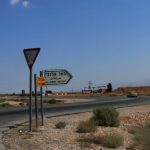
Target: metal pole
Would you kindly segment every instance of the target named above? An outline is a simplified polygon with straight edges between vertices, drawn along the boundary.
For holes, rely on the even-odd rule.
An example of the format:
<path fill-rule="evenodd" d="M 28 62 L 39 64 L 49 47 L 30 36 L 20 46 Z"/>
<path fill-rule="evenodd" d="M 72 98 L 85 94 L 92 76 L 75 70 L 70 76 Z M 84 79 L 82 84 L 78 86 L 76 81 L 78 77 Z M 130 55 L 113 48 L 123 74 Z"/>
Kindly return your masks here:
<path fill-rule="evenodd" d="M 47 85 L 46 86 L 46 97 L 48 93 L 47 94 L 48 90 Z"/>
<path fill-rule="evenodd" d="M 35 114 L 36 126 L 36 130 L 38 127 L 38 111 L 37 98 L 37 82 L 36 81 L 37 77 L 35 73 L 34 76 L 34 81 L 35 95 Z"/>
<path fill-rule="evenodd" d="M 32 132 L 32 66 L 30 69 L 30 76 L 29 87 L 30 91 L 29 98 L 29 132 Z"/>
<path fill-rule="evenodd" d="M 43 102 L 43 89 L 44 88 L 40 87 L 40 91 L 41 95 L 40 94 L 41 106 L 41 122 L 42 120 L 41 125 L 44 126 L 44 115 Z M 40 71 L 40 77 L 42 77 L 42 71 Z"/>

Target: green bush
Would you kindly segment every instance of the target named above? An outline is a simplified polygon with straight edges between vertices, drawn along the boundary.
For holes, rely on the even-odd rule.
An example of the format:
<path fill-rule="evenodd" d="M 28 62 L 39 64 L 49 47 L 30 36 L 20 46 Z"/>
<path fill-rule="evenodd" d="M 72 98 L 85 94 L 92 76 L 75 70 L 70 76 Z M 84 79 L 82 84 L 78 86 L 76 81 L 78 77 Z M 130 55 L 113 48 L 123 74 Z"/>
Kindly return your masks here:
<path fill-rule="evenodd" d="M 84 133 L 95 132 L 97 128 L 94 122 L 90 120 L 86 121 L 80 121 L 77 127 L 77 132 L 82 133 Z"/>
<path fill-rule="evenodd" d="M 149 150 L 150 148 L 150 125 L 146 125 L 146 126 L 136 129 L 135 133 L 134 134 L 134 139 L 136 144 L 140 146 L 142 150 Z"/>
<path fill-rule="evenodd" d="M 112 132 L 112 133 L 105 135 L 104 138 L 102 145 L 108 148 L 117 148 L 123 144 L 123 141 L 124 139 L 122 135 L 116 132 Z"/>
<path fill-rule="evenodd" d="M 45 101 L 45 102 L 49 104 L 53 104 L 62 103 L 64 101 L 61 100 L 52 99 Z"/>
<path fill-rule="evenodd" d="M 22 102 L 20 102 L 19 105 L 21 106 L 25 106 L 26 104 Z"/>
<path fill-rule="evenodd" d="M 5 99 L 1 98 L 0 100 L 0 104 L 1 103 L 5 102 Z"/>
<path fill-rule="evenodd" d="M 55 128 L 61 129 L 65 128 L 66 124 L 65 122 L 58 122 L 55 126 L 57 127 Z"/>
<path fill-rule="evenodd" d="M 84 134 L 78 139 L 76 140 L 79 142 L 80 142 L 84 150 L 84 147 L 90 146 L 92 144 L 100 145 L 108 148 L 117 148 L 122 145 L 123 145 L 124 138 L 123 137 L 120 133 L 116 132 L 111 132 L 111 133 L 103 135 L 94 135 L 93 133 L 89 134 Z"/>
<path fill-rule="evenodd" d="M 119 111 L 118 113 L 114 108 L 106 107 L 102 107 L 104 108 L 98 108 L 93 111 L 93 115 L 91 119 L 92 120 L 99 126 L 107 126 L 105 127 L 109 126 L 112 127 L 116 127 L 120 125 L 119 115 Z"/>
<path fill-rule="evenodd" d="M 4 103 L 0 104 L 0 106 L 4 108 L 4 107 L 8 108 L 6 107 L 13 107 L 11 104 L 7 103 Z"/>

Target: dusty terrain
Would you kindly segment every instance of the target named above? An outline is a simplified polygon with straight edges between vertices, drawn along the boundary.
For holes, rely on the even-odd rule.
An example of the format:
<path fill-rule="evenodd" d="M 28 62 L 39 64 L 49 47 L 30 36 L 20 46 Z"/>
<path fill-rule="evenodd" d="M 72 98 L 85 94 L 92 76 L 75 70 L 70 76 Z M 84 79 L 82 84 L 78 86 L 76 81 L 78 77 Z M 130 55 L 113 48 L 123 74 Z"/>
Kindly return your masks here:
<path fill-rule="evenodd" d="M 44 101 L 45 105 L 49 105 L 50 104 L 46 103 L 47 99 L 51 100 L 55 100 L 57 101 L 61 100 L 63 104 L 64 103 L 74 103 L 83 102 L 94 101 L 94 99 L 87 99 L 86 96 L 81 95 L 84 97 L 80 98 L 79 97 L 79 96 L 73 98 L 69 98 L 67 97 L 63 98 L 62 96 L 54 97 L 55 98 L 51 97 L 50 97 L 45 100 L 43 98 L 43 103 Z M 2 101 L 0 97 L 0 106 L 5 104 L 5 107 L 23 107 L 27 106 L 28 99 L 27 97 L 26 101 L 21 101 L 19 96 L 17 100 L 17 97 L 14 101 L 13 98 L 11 100 L 11 96 L 8 97 L 4 99 Z M 34 102 L 34 98 L 33 96 L 33 100 Z M 38 100 L 39 102 L 39 99 Z M 3 107 L 4 109 L 4 106 Z"/>
<path fill-rule="evenodd" d="M 150 124 L 150 105 L 145 106 L 132 107 L 117 109 L 120 113 L 121 124 L 119 128 L 101 127 L 98 128 L 98 131 L 92 134 L 90 133 L 84 134 L 80 134 L 76 132 L 76 128 L 80 120 L 86 120 L 92 116 L 91 112 L 70 115 L 59 117 L 55 117 L 51 118 L 46 116 L 45 121 L 44 130 L 40 130 L 36 131 L 34 125 L 32 134 L 28 132 L 28 122 L 24 122 L 15 126 L 7 128 L 0 128 L 0 150 L 98 150 L 102 149 L 104 150 L 108 150 L 107 148 L 88 142 L 90 143 L 86 143 L 79 140 L 85 137 L 91 137 L 94 135 L 101 135 L 109 132 L 116 131 L 120 132 L 124 137 L 124 144 L 116 150 L 125 150 L 129 149 L 129 148 L 132 143 L 132 135 L 128 133 L 129 127 L 137 126 L 141 126 L 148 122 Z M 111 94 L 118 95 L 126 95 L 128 92 L 133 91 L 138 93 L 138 95 L 150 95 L 150 87 L 122 87 L 124 88 L 119 88 L 113 91 Z M 75 97 L 70 102 L 70 98 L 63 98 L 60 96 L 64 103 L 71 103 L 82 102 L 87 101 L 86 96 L 89 96 L 89 94 L 84 94 L 81 99 Z M 56 129 L 55 125 L 60 121 L 65 121 L 67 125 L 64 129 Z M 19 102 L 15 102 L 9 100 L 10 104 L 18 108 Z M 104 93 L 96 94 L 93 95 L 108 95 L 111 93 Z"/>
<path fill-rule="evenodd" d="M 1 137 L 1 141 L 6 150 L 101 150 L 99 149 L 109 150 L 106 148 L 104 148 L 99 145 L 93 144 L 89 142 L 89 143 L 80 142 L 79 139 L 83 138 L 85 136 L 94 136 L 90 133 L 82 134 L 76 132 L 76 128 L 80 120 L 87 120 L 90 116 L 91 118 L 92 113 L 88 112 L 87 113 L 83 113 L 70 115 L 59 117 L 55 117 L 51 118 L 49 117 L 45 118 L 45 123 L 44 130 L 35 131 L 35 130 L 31 133 L 28 132 L 28 122 L 23 123 L 17 126 L 12 127 L 7 129 L 3 129 L 3 133 Z M 113 127 L 114 128 L 106 127 L 100 127 L 99 126 L 98 131 L 92 134 L 100 135 L 105 133 L 106 132 L 117 131 L 121 133 L 124 137 L 124 144 L 117 149 L 118 150 L 124 150 L 128 148 L 132 142 L 131 143 L 132 135 L 128 133 L 129 128 L 133 126 L 139 126 L 143 125 L 147 122 L 149 122 L 150 124 L 150 105 L 144 105 L 146 106 L 142 106 L 123 108 L 117 110 L 120 112 L 121 125 L 117 128 Z M 56 129 L 55 124 L 59 122 L 60 121 L 65 121 L 67 125 L 64 129 Z M 35 129 L 35 127 L 32 128 Z"/>

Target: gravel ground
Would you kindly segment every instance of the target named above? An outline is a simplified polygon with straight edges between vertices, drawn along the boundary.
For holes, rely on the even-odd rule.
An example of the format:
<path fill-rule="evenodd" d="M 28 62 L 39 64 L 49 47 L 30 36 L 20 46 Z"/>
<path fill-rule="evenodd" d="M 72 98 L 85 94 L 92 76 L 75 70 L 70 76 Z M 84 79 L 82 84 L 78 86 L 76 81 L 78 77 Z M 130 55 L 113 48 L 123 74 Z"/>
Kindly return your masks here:
<path fill-rule="evenodd" d="M 131 142 L 132 135 L 127 132 L 130 127 L 139 125 L 139 126 L 143 125 L 147 122 L 149 122 L 150 124 L 150 105 L 146 105 L 144 106 L 121 108 L 117 110 L 120 112 L 121 125 L 117 128 L 113 127 L 99 127 L 97 131 L 93 134 L 89 133 L 84 134 L 78 133 L 76 132 L 76 128 L 80 120 L 81 121 L 86 120 L 92 116 L 92 113 L 88 112 L 86 113 L 74 114 L 65 116 L 49 118 L 45 118 L 45 121 L 44 130 L 40 130 L 36 131 L 34 125 L 33 126 L 33 132 L 31 133 L 28 132 L 28 122 L 23 123 L 17 126 L 13 126 L 10 128 L 0 129 L 3 130 L 0 135 L 1 140 L 0 143 L 0 150 L 101 150 L 108 150 L 107 148 L 103 148 L 101 145 L 97 145 L 89 142 L 83 142 L 79 140 L 83 138 L 84 137 L 91 137 L 94 135 L 102 135 L 109 132 L 116 131 L 120 133 L 124 136 L 124 144 L 117 149 L 115 150 L 126 150 L 128 146 L 132 143 Z M 55 127 L 56 123 L 57 123 L 61 121 L 65 121 L 67 126 L 63 129 L 58 129 Z"/>

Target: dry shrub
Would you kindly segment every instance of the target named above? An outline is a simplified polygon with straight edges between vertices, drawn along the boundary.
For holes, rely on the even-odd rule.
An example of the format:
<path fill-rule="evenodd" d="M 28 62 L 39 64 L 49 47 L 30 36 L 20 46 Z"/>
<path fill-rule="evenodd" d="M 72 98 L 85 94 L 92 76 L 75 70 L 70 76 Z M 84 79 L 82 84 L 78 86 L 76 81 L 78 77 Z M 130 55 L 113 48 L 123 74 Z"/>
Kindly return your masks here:
<path fill-rule="evenodd" d="M 119 133 L 115 132 L 111 132 L 113 133 L 106 134 L 104 138 L 103 143 L 102 145 L 108 148 L 117 148 L 123 144 L 123 140 L 124 140 L 123 136 Z"/>
<path fill-rule="evenodd" d="M 134 136 L 135 144 L 140 146 L 142 150 L 149 150 L 150 148 L 150 125 L 146 125 L 143 127 L 139 128 L 135 130 Z"/>
<path fill-rule="evenodd" d="M 80 121 L 77 127 L 77 132 L 82 133 L 84 133 L 95 132 L 97 128 L 94 122 L 90 120 L 86 121 Z"/>
<path fill-rule="evenodd" d="M 79 139 L 77 139 L 77 142 L 79 142 L 81 147 L 81 149 L 85 149 L 87 147 L 93 149 L 93 147 L 95 135 L 90 133 L 91 134 L 87 133 L 89 134 L 85 134 L 81 135 Z"/>
<path fill-rule="evenodd" d="M 102 108 L 98 108 L 93 111 L 93 115 L 91 119 L 92 120 L 99 126 L 104 126 L 108 127 L 106 126 L 114 127 L 118 127 L 120 124 L 119 116 L 119 112 L 115 110 L 117 109 L 115 109 L 110 107 L 104 107 Z"/>
<path fill-rule="evenodd" d="M 55 125 L 57 129 L 61 129 L 65 128 L 66 124 L 66 122 L 59 122 Z"/>

